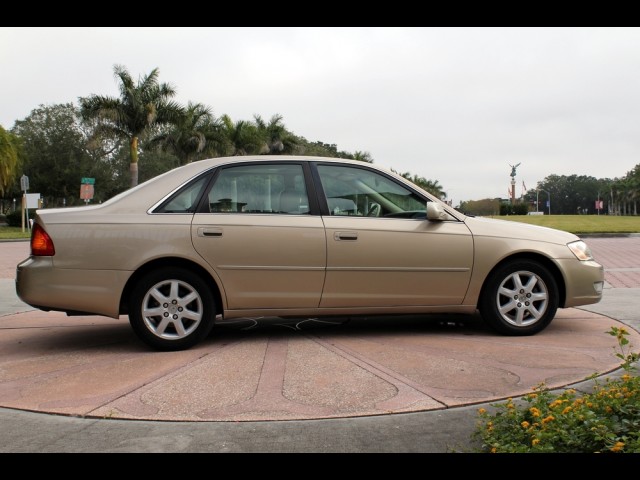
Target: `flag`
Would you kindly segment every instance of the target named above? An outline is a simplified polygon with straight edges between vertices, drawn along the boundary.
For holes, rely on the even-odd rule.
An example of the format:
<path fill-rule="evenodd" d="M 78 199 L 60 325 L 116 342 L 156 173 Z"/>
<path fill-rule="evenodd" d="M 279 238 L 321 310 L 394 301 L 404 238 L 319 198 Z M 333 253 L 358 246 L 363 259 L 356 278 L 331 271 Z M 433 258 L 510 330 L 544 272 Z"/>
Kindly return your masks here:
<path fill-rule="evenodd" d="M 523 190 L 524 191 L 526 192 L 527 189 L 525 184 L 523 180 L 522 184 Z"/>

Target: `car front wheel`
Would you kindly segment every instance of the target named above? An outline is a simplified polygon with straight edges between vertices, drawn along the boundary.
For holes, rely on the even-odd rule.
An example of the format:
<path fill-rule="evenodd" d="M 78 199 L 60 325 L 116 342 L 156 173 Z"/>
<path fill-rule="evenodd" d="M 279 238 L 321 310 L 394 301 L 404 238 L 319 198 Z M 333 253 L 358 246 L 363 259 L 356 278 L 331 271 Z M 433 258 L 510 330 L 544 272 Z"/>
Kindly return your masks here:
<path fill-rule="evenodd" d="M 213 327 L 215 315 L 215 303 L 210 289 L 202 278 L 186 269 L 178 268 L 164 268 L 148 274 L 140 280 L 132 292 L 129 308 L 129 321 L 136 335 L 143 341 L 155 349 L 166 351 L 174 351 L 188 349 L 206 337 Z"/>
<path fill-rule="evenodd" d="M 546 268 L 538 262 L 527 260 L 511 261 L 497 269 L 487 280 L 479 306 L 481 316 L 488 325 L 500 333 L 507 335 L 531 335 L 539 332 L 548 326 L 556 314 L 559 302 L 558 286 L 554 278 Z"/>

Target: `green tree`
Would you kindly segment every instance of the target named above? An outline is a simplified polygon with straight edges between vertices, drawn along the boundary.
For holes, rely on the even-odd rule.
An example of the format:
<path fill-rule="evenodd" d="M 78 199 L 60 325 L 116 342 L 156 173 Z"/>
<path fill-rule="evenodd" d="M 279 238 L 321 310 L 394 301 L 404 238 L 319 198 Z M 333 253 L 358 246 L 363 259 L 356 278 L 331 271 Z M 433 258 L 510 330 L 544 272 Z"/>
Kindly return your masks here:
<path fill-rule="evenodd" d="M 488 198 L 479 200 L 465 201 L 460 203 L 458 210 L 467 215 L 488 216 L 500 214 L 501 208 L 501 204 L 500 199 L 490 199 Z"/>
<path fill-rule="evenodd" d="M 640 196 L 640 165 L 636 165 L 632 170 L 628 172 L 622 179 L 617 179 L 614 183 L 615 187 L 618 192 L 618 196 L 619 210 L 622 215 L 638 215 L 637 203 Z"/>
<path fill-rule="evenodd" d="M 183 112 L 183 108 L 170 99 L 177 93 L 172 86 L 158 81 L 159 72 L 158 68 L 153 69 L 148 75 L 139 78 L 136 84 L 124 66 L 114 65 L 114 75 L 119 81 L 120 98 L 96 95 L 79 99 L 82 117 L 87 120 L 94 119 L 98 120 L 95 131 L 96 136 L 116 137 L 125 138 L 129 141 L 131 186 L 138 185 L 138 168 L 139 142 L 141 137 L 148 133 L 153 127 L 173 124 L 179 119 Z"/>
<path fill-rule="evenodd" d="M 163 133 L 156 135 L 150 142 L 150 146 L 160 146 L 172 152 L 179 160 L 180 166 L 208 156 L 219 156 L 225 152 L 226 144 L 221 125 L 212 114 L 210 108 L 202 104 L 189 102 L 186 108 L 174 124 Z"/>
<path fill-rule="evenodd" d="M 299 143 L 300 145 L 299 150 L 300 154 L 304 155 L 324 157 L 338 157 L 337 144 L 328 144 L 320 141 L 310 142 L 303 137 L 298 137 Z"/>
<path fill-rule="evenodd" d="M 242 120 L 235 122 L 226 114 L 221 117 L 222 127 L 222 131 L 226 139 L 227 145 L 227 154 L 232 156 L 264 154 L 268 152 L 268 146 L 259 131 L 257 126 L 250 122 Z"/>
<path fill-rule="evenodd" d="M 20 140 L 12 133 L 0 126 L 0 196 L 4 197 L 5 193 L 13 183 L 18 171 L 20 158 Z"/>
<path fill-rule="evenodd" d="M 569 214 L 574 215 L 578 213 L 594 213 L 595 209 L 595 204 L 601 184 L 599 180 L 593 177 L 587 176 L 579 176 L 574 174 L 569 176 L 549 175 L 542 181 L 538 183 L 536 189 L 531 190 L 526 194 L 527 201 L 534 205 L 537 197 L 539 211 L 545 211 L 546 207 L 540 205 L 546 205 L 547 200 L 550 199 L 551 211 L 552 214 Z"/>
<path fill-rule="evenodd" d="M 444 199 L 446 195 L 444 190 L 437 180 L 430 180 L 425 178 L 409 172 L 405 172 L 400 175 L 410 181 L 424 190 L 432 194 L 440 199 Z"/>
<path fill-rule="evenodd" d="M 79 198 L 81 177 L 92 177 L 96 179 L 95 192 L 95 201 L 103 200 L 122 190 L 122 185 L 119 181 L 119 165 L 111 158 L 88 148 L 88 131 L 80 120 L 78 108 L 71 103 L 45 106 L 41 105 L 32 111 L 26 118 L 16 121 L 12 131 L 21 139 L 23 156 L 22 167 L 23 172 L 30 177 L 30 191 L 41 193 L 47 206 L 57 206 L 77 204 L 81 202 Z"/>
<path fill-rule="evenodd" d="M 267 148 L 266 153 L 274 155 L 283 154 L 292 154 L 296 152 L 301 142 L 297 137 L 287 130 L 282 121 L 283 117 L 278 114 L 272 116 L 268 123 L 264 121 L 260 115 L 254 115 L 255 124 L 259 133 L 266 144 Z"/>
<path fill-rule="evenodd" d="M 370 153 L 366 151 L 356 151 L 353 155 L 353 159 L 355 160 L 362 161 L 368 163 L 373 163 L 373 159 Z"/>

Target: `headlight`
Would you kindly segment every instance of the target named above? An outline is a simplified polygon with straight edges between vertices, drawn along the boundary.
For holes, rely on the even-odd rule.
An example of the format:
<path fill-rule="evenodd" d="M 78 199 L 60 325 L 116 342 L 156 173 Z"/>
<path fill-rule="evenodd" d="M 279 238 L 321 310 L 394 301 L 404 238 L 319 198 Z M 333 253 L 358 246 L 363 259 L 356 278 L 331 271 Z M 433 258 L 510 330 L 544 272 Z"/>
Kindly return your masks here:
<path fill-rule="evenodd" d="M 592 255 L 591 251 L 584 241 L 575 241 L 567 244 L 568 247 L 577 258 L 578 260 L 585 261 L 594 259 Z"/>

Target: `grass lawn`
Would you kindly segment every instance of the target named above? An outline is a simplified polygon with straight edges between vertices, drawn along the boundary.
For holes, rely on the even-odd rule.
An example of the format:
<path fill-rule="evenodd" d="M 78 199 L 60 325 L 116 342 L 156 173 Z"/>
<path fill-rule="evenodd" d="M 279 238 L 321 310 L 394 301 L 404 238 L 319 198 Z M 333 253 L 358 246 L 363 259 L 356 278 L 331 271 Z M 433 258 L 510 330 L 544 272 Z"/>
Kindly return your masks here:
<path fill-rule="evenodd" d="M 25 227 L 24 233 L 21 227 L 0 226 L 0 240 L 7 239 L 29 239 L 30 237 L 31 231 Z"/>
<path fill-rule="evenodd" d="M 515 215 L 511 216 L 495 216 L 494 218 L 511 221 L 515 221 L 554 228 L 578 234 L 617 233 L 640 233 L 640 216 L 619 216 L 597 215 Z M 26 228 L 24 232 L 21 227 L 16 227 L 0 226 L 0 240 L 5 239 L 28 239 L 30 236 L 30 230 Z"/>
<path fill-rule="evenodd" d="M 491 217 L 506 220 L 515 221 L 559 229 L 577 234 L 610 233 L 640 233 L 640 216 L 620 216 L 598 215 L 516 215 L 512 216 L 501 216 Z"/>

